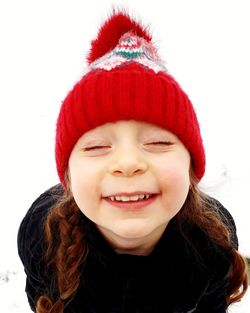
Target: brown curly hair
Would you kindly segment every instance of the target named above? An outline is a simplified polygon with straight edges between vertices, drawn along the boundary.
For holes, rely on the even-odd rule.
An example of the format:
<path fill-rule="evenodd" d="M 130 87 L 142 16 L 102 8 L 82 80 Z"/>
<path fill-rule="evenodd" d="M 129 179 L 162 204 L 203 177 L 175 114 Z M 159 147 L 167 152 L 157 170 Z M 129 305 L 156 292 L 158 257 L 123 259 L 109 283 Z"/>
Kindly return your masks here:
<path fill-rule="evenodd" d="M 44 295 L 39 298 L 36 305 L 36 313 L 63 313 L 65 305 L 73 298 L 78 288 L 80 281 L 80 274 L 79 267 L 86 260 L 88 253 L 88 246 L 86 241 L 83 227 L 81 227 L 80 215 L 80 211 L 76 204 L 72 195 L 68 188 L 60 200 L 53 208 L 48 215 L 45 225 L 45 232 L 48 244 L 45 259 L 48 266 L 54 267 L 56 274 L 56 282 L 57 290 L 59 295 L 57 300 L 53 302 L 50 295 Z M 227 293 L 227 301 L 228 305 L 238 301 L 243 297 L 248 287 L 248 279 L 247 264 L 245 258 L 238 253 L 233 243 L 228 225 L 224 223 L 222 217 L 216 212 L 215 203 L 211 202 L 211 198 L 199 190 L 197 181 L 191 172 L 191 183 L 188 195 L 184 205 L 177 215 L 177 220 L 180 226 L 183 221 L 188 221 L 198 226 L 202 229 L 219 245 L 226 248 L 231 252 L 232 260 L 229 276 L 229 283 Z M 59 229 L 59 234 L 55 237 L 55 228 Z M 185 238 L 185 229 L 180 229 L 183 233 Z"/>

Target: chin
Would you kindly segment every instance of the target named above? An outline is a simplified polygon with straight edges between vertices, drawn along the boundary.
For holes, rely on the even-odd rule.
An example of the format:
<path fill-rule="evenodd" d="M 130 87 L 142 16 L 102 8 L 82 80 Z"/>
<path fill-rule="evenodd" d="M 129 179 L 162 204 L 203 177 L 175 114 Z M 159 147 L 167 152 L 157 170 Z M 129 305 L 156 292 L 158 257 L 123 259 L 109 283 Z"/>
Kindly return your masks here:
<path fill-rule="evenodd" d="M 116 232 L 115 232 L 117 236 L 121 237 L 121 238 L 130 240 L 135 239 L 139 239 L 149 235 L 148 232 L 143 231 L 139 231 L 135 229 L 130 229 L 128 230 L 120 230 Z"/>
<path fill-rule="evenodd" d="M 150 235 L 154 230 L 155 229 L 147 225 L 140 223 L 138 223 L 128 222 L 127 225 L 120 225 L 113 230 L 113 232 L 117 234 L 120 237 L 127 239 L 137 239 L 145 237 Z"/>

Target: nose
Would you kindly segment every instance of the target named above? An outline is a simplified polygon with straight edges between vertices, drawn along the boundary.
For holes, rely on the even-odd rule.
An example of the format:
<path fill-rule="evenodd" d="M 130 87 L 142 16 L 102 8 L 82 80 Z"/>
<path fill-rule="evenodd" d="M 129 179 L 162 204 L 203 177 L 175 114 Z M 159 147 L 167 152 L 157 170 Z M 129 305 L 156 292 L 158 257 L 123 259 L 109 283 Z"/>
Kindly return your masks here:
<path fill-rule="evenodd" d="M 132 177 L 130 176 L 138 175 L 142 174 L 146 172 L 148 168 L 148 164 L 146 160 L 140 152 L 135 149 L 124 149 L 121 151 L 117 152 L 115 157 L 111 162 L 110 166 L 109 167 L 109 171 L 112 175 L 123 176 Z"/>

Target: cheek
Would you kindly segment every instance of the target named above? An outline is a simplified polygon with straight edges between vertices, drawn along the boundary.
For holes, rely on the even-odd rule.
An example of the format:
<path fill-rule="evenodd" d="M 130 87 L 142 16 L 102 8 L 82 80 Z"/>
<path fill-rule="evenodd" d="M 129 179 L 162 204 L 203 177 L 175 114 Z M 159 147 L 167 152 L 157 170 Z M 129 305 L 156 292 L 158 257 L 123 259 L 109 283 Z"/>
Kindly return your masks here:
<path fill-rule="evenodd" d="M 94 185 L 90 184 L 90 181 L 86 179 L 82 179 L 78 181 L 74 179 L 71 185 L 71 191 L 75 201 L 77 205 L 81 212 L 91 220 L 95 220 L 97 211 L 97 209 L 99 206 L 100 201 L 100 197 L 98 197 L 99 193 L 97 189 Z"/>
<path fill-rule="evenodd" d="M 98 182 L 100 178 L 99 178 L 97 174 L 93 172 L 93 167 L 81 163 L 83 162 L 77 162 L 77 160 L 72 159 L 69 163 L 69 172 L 70 188 L 74 198 L 80 210 L 84 213 L 92 208 L 97 202 L 98 197 L 99 193 L 99 187 Z"/>
<path fill-rule="evenodd" d="M 165 172 L 162 172 L 161 178 L 160 181 L 162 187 L 163 185 L 163 189 L 169 194 L 173 193 L 176 197 L 183 195 L 184 197 L 187 193 L 189 189 L 190 183 L 189 173 L 188 169 L 185 169 L 185 171 L 181 171 L 179 170 L 181 169 L 172 167 L 172 168 Z"/>
<path fill-rule="evenodd" d="M 189 184 L 190 159 L 189 155 L 188 155 L 182 154 L 184 155 L 174 155 L 168 158 L 164 159 L 163 159 L 158 163 L 159 165 L 157 168 L 159 173 L 161 174 L 163 180 L 174 185 L 179 182 L 179 184 Z"/>
<path fill-rule="evenodd" d="M 187 160 L 176 160 L 172 162 L 166 162 L 164 166 L 161 167 L 160 178 L 160 186 L 163 193 L 164 200 L 172 209 L 177 211 L 181 208 L 185 201 L 189 191 L 190 183 L 190 177 L 189 172 L 190 162 Z"/>

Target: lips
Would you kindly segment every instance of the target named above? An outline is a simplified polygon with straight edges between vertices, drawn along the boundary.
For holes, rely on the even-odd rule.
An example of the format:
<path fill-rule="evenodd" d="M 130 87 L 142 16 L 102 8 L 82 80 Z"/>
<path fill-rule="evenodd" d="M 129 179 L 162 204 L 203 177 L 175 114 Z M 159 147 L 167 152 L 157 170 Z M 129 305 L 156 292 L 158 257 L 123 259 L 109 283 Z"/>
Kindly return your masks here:
<path fill-rule="evenodd" d="M 155 201 L 158 195 L 159 194 L 155 194 L 146 192 L 136 192 L 134 193 L 124 193 L 116 194 L 105 197 L 104 198 L 105 201 L 114 206 L 122 209 L 131 210 L 137 210 L 142 209 L 150 204 Z"/>
<path fill-rule="evenodd" d="M 111 196 L 108 198 L 112 201 L 120 201 L 124 202 L 137 201 L 149 199 L 152 195 L 153 194 L 138 194 L 136 195 L 129 196 L 127 195 L 119 195 L 121 196 L 117 195 Z"/>

